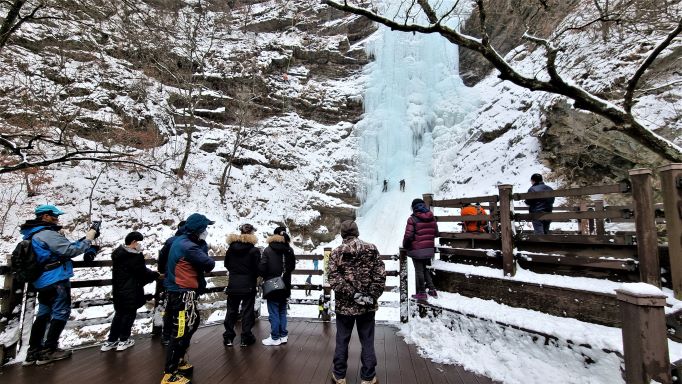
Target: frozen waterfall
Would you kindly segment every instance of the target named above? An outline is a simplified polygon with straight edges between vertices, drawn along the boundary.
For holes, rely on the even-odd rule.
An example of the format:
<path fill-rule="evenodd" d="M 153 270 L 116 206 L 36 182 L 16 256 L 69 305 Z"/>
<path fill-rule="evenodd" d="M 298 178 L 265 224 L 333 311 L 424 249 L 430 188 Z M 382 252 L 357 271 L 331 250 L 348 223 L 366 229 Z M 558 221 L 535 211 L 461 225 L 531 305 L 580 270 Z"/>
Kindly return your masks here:
<path fill-rule="evenodd" d="M 357 126 L 357 133 L 360 137 L 359 170 L 360 176 L 358 194 L 362 204 L 358 212 L 358 221 L 362 238 L 376 244 L 382 254 L 393 254 L 397 252 L 402 240 L 406 220 L 411 213 L 410 204 L 413 199 L 434 190 L 431 179 L 433 164 L 433 131 L 437 126 L 439 132 L 455 129 L 466 113 L 477 105 L 470 90 L 464 86 L 458 75 L 458 48 L 440 36 L 397 32 L 381 26 L 369 42 L 366 49 L 374 61 L 366 67 L 367 80 L 364 101 L 365 114 Z M 405 193 L 399 190 L 399 182 L 404 178 L 406 185 Z M 388 180 L 388 192 L 382 192 L 383 180 Z"/>

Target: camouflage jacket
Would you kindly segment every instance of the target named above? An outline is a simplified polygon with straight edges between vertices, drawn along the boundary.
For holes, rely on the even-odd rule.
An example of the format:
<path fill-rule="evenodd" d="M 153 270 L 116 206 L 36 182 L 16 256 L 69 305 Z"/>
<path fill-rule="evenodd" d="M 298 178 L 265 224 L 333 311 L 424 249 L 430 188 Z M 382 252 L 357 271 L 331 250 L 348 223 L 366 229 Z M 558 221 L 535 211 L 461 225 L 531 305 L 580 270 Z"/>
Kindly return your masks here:
<path fill-rule="evenodd" d="M 328 281 L 335 293 L 336 312 L 343 315 L 360 315 L 378 309 L 378 299 L 384 291 L 386 277 L 384 263 L 379 257 L 379 253 L 375 245 L 360 240 L 354 237 L 345 238 L 342 244 L 333 250 L 329 260 Z M 357 292 L 375 298 L 373 305 L 360 305 L 354 301 L 353 297 Z"/>

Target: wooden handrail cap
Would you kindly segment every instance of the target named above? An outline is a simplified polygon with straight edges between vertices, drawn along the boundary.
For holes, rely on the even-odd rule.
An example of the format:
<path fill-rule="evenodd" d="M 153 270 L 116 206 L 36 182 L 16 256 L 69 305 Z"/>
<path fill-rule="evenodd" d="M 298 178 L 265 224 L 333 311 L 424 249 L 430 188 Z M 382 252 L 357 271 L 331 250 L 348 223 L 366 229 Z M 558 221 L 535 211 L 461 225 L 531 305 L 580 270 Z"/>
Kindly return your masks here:
<path fill-rule="evenodd" d="M 657 171 L 660 172 L 674 170 L 682 170 L 682 163 L 672 163 L 657 168 Z"/>
<path fill-rule="evenodd" d="M 616 295 L 618 300 L 641 306 L 658 306 L 662 307 L 666 305 L 666 300 L 667 296 L 658 288 L 652 285 L 644 283 L 628 283 L 620 285 L 622 286 L 616 290 Z"/>
<path fill-rule="evenodd" d="M 637 169 L 633 169 L 629 171 L 629 175 L 639 175 L 652 174 L 652 170 L 651 169 L 643 168 L 639 168 Z"/>

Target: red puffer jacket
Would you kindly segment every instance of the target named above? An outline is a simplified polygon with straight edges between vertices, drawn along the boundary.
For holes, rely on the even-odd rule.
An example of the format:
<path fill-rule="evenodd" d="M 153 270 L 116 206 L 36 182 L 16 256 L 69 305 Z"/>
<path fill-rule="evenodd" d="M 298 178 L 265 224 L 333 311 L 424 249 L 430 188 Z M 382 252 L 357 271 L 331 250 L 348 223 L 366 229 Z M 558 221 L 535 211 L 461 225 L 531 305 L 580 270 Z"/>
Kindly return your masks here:
<path fill-rule="evenodd" d="M 435 238 L 438 233 L 438 226 L 432 211 L 422 212 L 415 211 L 408 219 L 403 240 L 403 247 L 408 250 L 408 256 L 418 259 L 429 259 L 433 257 L 435 252 Z"/>

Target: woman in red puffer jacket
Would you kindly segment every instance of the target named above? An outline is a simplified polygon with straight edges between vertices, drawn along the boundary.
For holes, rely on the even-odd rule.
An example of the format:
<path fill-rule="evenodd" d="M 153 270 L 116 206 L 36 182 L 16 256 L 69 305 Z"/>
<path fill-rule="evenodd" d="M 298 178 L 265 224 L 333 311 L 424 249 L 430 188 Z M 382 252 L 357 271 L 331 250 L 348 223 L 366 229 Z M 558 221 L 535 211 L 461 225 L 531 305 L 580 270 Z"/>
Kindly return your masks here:
<path fill-rule="evenodd" d="M 422 199 L 413 199 L 411 206 L 414 213 L 408 218 L 403 241 L 403 246 L 407 251 L 407 255 L 412 258 L 415 270 L 416 284 L 416 294 L 412 297 L 420 300 L 424 300 L 428 298 L 427 294 L 433 297 L 437 297 L 437 293 L 433 284 L 430 272 L 426 268 L 431 265 L 431 260 L 435 254 L 435 238 L 438 233 L 438 227 L 433 214 Z"/>

